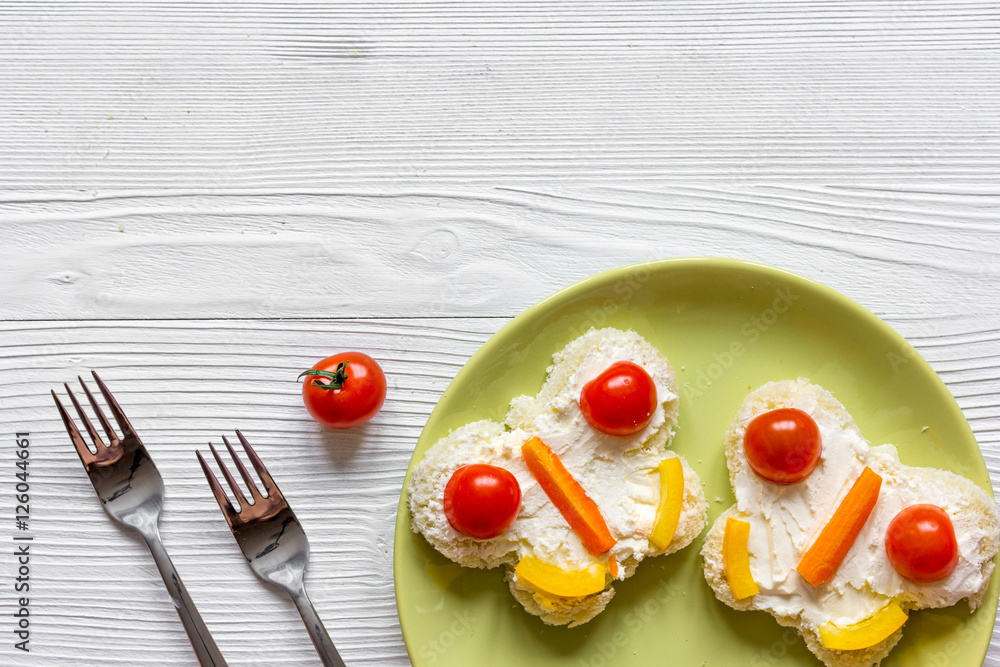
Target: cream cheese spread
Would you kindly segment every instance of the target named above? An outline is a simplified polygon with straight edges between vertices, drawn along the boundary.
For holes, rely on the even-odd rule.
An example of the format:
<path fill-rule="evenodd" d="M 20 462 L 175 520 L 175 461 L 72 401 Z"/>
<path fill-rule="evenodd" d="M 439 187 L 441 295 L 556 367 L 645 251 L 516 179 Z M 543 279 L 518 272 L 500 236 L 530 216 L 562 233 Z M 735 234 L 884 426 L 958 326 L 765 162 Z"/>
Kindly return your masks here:
<path fill-rule="evenodd" d="M 538 398 L 520 397 L 514 401 L 538 401 L 526 411 L 534 416 L 531 424 L 498 434 L 480 434 L 473 430 L 465 430 L 447 460 L 439 461 L 445 480 L 456 468 L 469 463 L 484 463 L 505 468 L 517 478 L 523 499 L 517 518 L 503 534 L 479 546 L 497 559 L 514 550 L 518 559 L 528 554 L 567 570 L 582 569 L 596 561 L 527 468 L 520 446 L 534 435 L 540 438 L 560 459 L 564 466 L 598 506 L 616 542 L 611 551 L 620 562 L 629 557 L 637 561 L 656 549 L 647 541 L 655 522 L 660 492 L 659 461 L 676 455 L 661 447 L 649 446 L 652 436 L 664 428 L 672 435 L 674 423 L 666 417 L 665 405 L 679 399 L 670 389 L 670 366 L 661 355 L 651 355 L 643 340 L 630 337 L 603 337 L 594 342 L 562 391 L 543 403 Z M 626 360 L 642 366 L 653 380 L 657 391 L 657 406 L 649 424 L 637 434 L 622 437 L 603 434 L 588 423 L 578 403 L 582 387 L 614 363 Z M 446 521 L 437 521 L 440 537 L 449 540 L 461 537 Z"/>
<path fill-rule="evenodd" d="M 977 592 L 984 583 L 979 545 L 990 537 L 968 512 L 962 512 L 946 485 L 919 484 L 909 472 L 913 469 L 900 463 L 893 445 L 872 448 L 854 426 L 844 424 L 809 397 L 787 405 L 805 411 L 815 420 L 822 438 L 821 462 L 807 479 L 792 485 L 778 485 L 758 477 L 748 465 L 741 447 L 739 465 L 733 479 L 739 517 L 751 524 L 748 547 L 752 574 L 760 590 L 752 601 L 752 607 L 802 619 L 802 623 L 814 629 L 829 622 L 839 625 L 853 624 L 877 612 L 892 599 L 918 601 L 921 607 L 945 607 Z M 947 578 L 931 584 L 915 584 L 901 577 L 889 562 L 884 545 L 886 528 L 903 507 L 926 502 L 944 508 L 953 521 L 960 552 L 959 564 Z M 811 546 L 866 465 L 883 478 L 878 503 L 832 579 L 814 588 L 794 570 L 801 554 Z M 738 435 L 741 443 L 747 424 L 742 423 Z"/>
<path fill-rule="evenodd" d="M 657 466 L 662 459 L 672 455 L 662 449 L 642 446 L 661 428 L 673 429 L 673 424 L 665 425 L 664 405 L 679 398 L 667 388 L 669 368 L 663 358 L 649 359 L 645 349 L 631 339 L 608 338 L 600 339 L 590 351 L 566 388 L 550 402 L 550 411 L 540 411 L 530 430 L 558 455 L 565 466 L 597 505 L 617 542 L 611 552 L 620 560 L 630 557 L 642 558 L 650 549 L 648 538 L 654 525 L 659 497 L 659 477 Z M 657 405 L 650 423 L 641 431 L 631 436 L 620 437 L 602 433 L 589 424 L 580 409 L 579 397 L 584 386 L 614 363 L 625 359 L 643 367 L 653 380 L 657 391 Z M 566 528 L 565 521 L 556 509 L 554 522 L 546 521 L 545 531 L 534 534 L 547 536 L 541 543 L 535 543 L 535 555 L 568 568 L 585 566 L 593 561 L 573 532 L 553 540 L 559 524 Z M 542 506 L 555 509 L 546 499 Z"/>

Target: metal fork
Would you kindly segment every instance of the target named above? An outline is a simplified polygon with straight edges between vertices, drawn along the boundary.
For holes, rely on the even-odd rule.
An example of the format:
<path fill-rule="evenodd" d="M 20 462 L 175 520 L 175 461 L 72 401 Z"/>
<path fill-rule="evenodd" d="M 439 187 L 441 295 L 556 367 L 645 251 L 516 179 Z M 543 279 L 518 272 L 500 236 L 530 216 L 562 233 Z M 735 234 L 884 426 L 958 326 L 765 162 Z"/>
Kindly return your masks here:
<path fill-rule="evenodd" d="M 213 445 L 209 444 L 213 455 L 240 507 L 240 512 L 236 511 L 200 452 L 196 452 L 210 486 L 232 532 L 251 568 L 260 579 L 283 588 L 292 598 L 308 630 L 311 639 L 325 667 L 344 667 L 344 664 L 306 593 L 303 580 L 309 554 L 309 545 L 303 529 L 269 473 L 244 436 L 237 429 L 236 433 L 267 494 L 262 495 L 226 437 L 222 438 L 253 499 L 252 504 L 247 500 Z"/>
<path fill-rule="evenodd" d="M 106 446 L 67 384 L 65 388 L 96 449 L 96 453 L 90 451 L 73 420 L 55 393 L 51 392 L 66 428 L 87 473 L 108 515 L 117 522 L 138 532 L 149 548 L 202 667 L 228 667 L 197 610 L 163 546 L 158 529 L 158 523 L 164 496 L 164 485 L 160 474 L 122 409 L 97 374 L 90 371 L 118 425 L 122 437 L 116 434 L 82 378 L 77 376 L 89 401 L 109 440 Z"/>

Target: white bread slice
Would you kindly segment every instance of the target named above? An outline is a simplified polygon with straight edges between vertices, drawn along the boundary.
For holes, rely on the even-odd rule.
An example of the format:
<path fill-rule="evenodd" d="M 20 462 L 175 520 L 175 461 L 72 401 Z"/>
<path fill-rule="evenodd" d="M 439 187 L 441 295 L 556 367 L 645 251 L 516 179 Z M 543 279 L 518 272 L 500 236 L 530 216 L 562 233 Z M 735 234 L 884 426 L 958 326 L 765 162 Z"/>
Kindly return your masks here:
<path fill-rule="evenodd" d="M 894 446 L 871 447 L 872 456 L 867 463 L 884 478 L 884 484 L 908 483 L 918 488 L 932 486 L 945 489 L 956 498 L 956 503 L 982 536 L 970 561 L 979 567 L 983 584 L 966 598 L 971 610 L 978 606 L 989 584 L 1000 539 L 1000 523 L 995 502 L 987 493 L 970 481 L 951 472 L 929 468 L 910 467 L 899 463 Z M 808 648 L 828 667 L 870 667 L 878 664 L 901 639 L 905 626 L 874 646 L 858 651 L 840 651 L 823 648 L 817 630 L 804 622 L 800 616 L 784 614 L 757 603 L 759 596 L 737 601 L 731 593 L 724 570 L 722 547 L 725 523 L 728 517 L 745 519 L 750 515 L 742 513 L 735 504 L 719 517 L 708 532 L 701 552 L 706 580 L 718 599 L 734 609 L 743 610 L 761 609 L 770 613 L 780 625 L 796 628 L 804 638 Z M 760 414 L 777 408 L 810 405 L 833 416 L 841 428 L 860 434 L 856 424 L 843 406 L 827 391 L 805 379 L 769 383 L 751 393 L 745 400 L 727 432 L 725 446 L 731 484 L 735 486 L 737 477 L 748 465 L 743 450 L 743 435 L 749 422 Z M 945 604 L 916 594 L 911 590 L 894 597 L 906 611 Z"/>
<path fill-rule="evenodd" d="M 592 329 L 572 341 L 562 350 L 553 355 L 553 364 L 548 367 L 546 381 L 536 396 L 530 397 L 525 395 L 514 397 L 504 422 L 511 428 L 529 428 L 541 414 L 551 409 L 552 403 L 577 380 L 576 375 L 588 356 L 614 345 L 631 348 L 630 352 L 636 357 L 635 361 L 651 372 L 671 397 L 662 403 L 664 411 L 664 423 L 641 445 L 648 449 L 660 450 L 666 447 L 674 436 L 678 417 L 679 399 L 679 390 L 675 372 L 666 357 L 637 333 L 610 328 Z"/>
<path fill-rule="evenodd" d="M 520 448 L 528 436 L 519 430 L 509 431 L 500 423 L 484 420 L 465 425 L 455 430 L 432 446 L 413 470 L 408 487 L 408 503 L 413 531 L 422 534 L 433 547 L 453 561 L 465 567 L 490 568 L 505 564 L 513 566 L 518 562 L 517 543 L 505 534 L 489 540 L 478 540 L 461 534 L 450 525 L 443 511 L 444 489 L 455 470 L 469 463 L 488 463 L 508 468 L 522 468 Z M 468 450 L 476 445 L 486 449 L 487 454 L 470 458 Z"/>
<path fill-rule="evenodd" d="M 870 667 L 878 664 L 901 639 L 903 630 L 898 630 L 881 643 L 867 649 L 856 651 L 833 651 L 822 647 L 818 633 L 807 628 L 796 617 L 784 615 L 767 610 L 781 626 L 795 628 L 803 637 L 809 650 L 814 654 L 828 667 Z M 725 524 L 728 517 L 743 518 L 734 505 L 726 510 L 710 527 L 701 551 L 704 562 L 704 571 L 707 582 L 719 600 L 732 608 L 744 611 L 758 609 L 753 603 L 753 598 L 737 600 L 732 595 L 725 574 L 722 551 Z"/>
<path fill-rule="evenodd" d="M 641 441 L 623 450 L 622 456 L 652 476 L 660 459 L 675 456 L 664 449 L 675 431 L 677 419 L 678 387 L 672 368 L 662 354 L 637 334 L 613 329 L 586 332 L 555 355 L 546 381 L 536 397 L 521 396 L 514 399 L 504 425 L 489 421 L 476 422 L 460 427 L 433 445 L 413 470 L 407 491 L 413 531 L 420 533 L 442 554 L 463 566 L 482 568 L 506 566 L 506 579 L 514 597 L 528 611 L 549 625 L 581 625 L 600 613 L 615 594 L 612 585 L 593 595 L 575 598 L 551 598 L 519 584 L 514 567 L 524 555 L 535 555 L 532 540 L 519 529 L 517 520 L 509 531 L 491 540 L 477 540 L 463 536 L 452 528 L 443 514 L 443 491 L 455 469 L 472 462 L 490 463 L 510 470 L 520 481 L 526 502 L 541 493 L 522 460 L 520 448 L 527 439 L 538 433 L 536 419 L 557 410 L 580 410 L 576 405 L 556 405 L 579 380 L 577 372 L 595 350 L 614 353 L 627 349 L 632 358 L 650 371 L 662 393 L 663 423 L 640 436 Z M 662 550 L 642 538 L 642 548 L 622 550 L 618 559 L 619 580 L 631 576 L 643 558 L 674 552 L 690 544 L 706 525 L 707 506 L 699 477 L 681 457 L 685 490 L 680 520 L 672 541 Z M 519 519 L 528 512 L 523 504 Z"/>
<path fill-rule="evenodd" d="M 514 568 L 519 559 L 518 543 L 504 535 L 490 540 L 478 540 L 464 536 L 450 525 L 443 512 L 444 488 L 454 470 L 470 461 L 464 452 L 471 443 L 485 444 L 502 455 L 520 456 L 520 447 L 528 436 L 520 430 L 508 431 L 499 422 L 479 421 L 460 427 L 434 445 L 414 469 L 408 492 L 408 502 L 411 515 L 411 529 L 420 534 L 443 555 L 464 567 L 489 568 L 506 565 L 505 578 L 515 599 L 530 613 L 540 617 L 546 624 L 575 626 L 589 621 L 603 610 L 615 593 L 612 586 L 599 593 L 585 597 L 552 599 L 536 594 L 530 589 L 519 585 Z M 496 460 L 479 458 L 477 462 L 500 463 Z M 508 461 L 507 468 L 519 468 Z"/>

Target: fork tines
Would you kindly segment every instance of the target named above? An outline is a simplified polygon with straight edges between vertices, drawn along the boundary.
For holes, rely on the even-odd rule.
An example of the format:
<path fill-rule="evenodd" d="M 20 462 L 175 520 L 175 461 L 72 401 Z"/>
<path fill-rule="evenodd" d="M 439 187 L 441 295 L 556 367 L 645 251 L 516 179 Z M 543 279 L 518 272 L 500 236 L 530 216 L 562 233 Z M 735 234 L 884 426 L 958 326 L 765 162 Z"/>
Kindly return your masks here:
<path fill-rule="evenodd" d="M 197 456 L 215 497 L 232 529 L 234 524 L 244 523 L 253 519 L 260 519 L 270 515 L 274 510 L 286 506 L 283 496 L 262 462 L 241 432 L 237 429 L 236 434 L 246 454 L 258 475 L 266 492 L 266 496 L 261 494 L 251 476 L 226 437 L 222 436 L 223 441 L 242 478 L 251 494 L 252 502 L 248 501 L 213 444 L 209 443 L 211 451 L 220 469 L 240 507 L 240 512 L 236 511 L 202 454 L 196 450 Z"/>
<path fill-rule="evenodd" d="M 59 399 L 54 390 L 51 392 L 68 433 L 84 466 L 88 468 L 94 465 L 106 465 L 117 461 L 121 456 L 122 450 L 120 446 L 123 439 L 133 437 L 135 433 L 128 419 L 115 399 L 95 371 L 91 371 L 100 391 L 113 415 L 122 434 L 121 438 L 117 435 L 91 392 L 80 376 L 77 377 L 92 408 L 107 435 L 109 444 L 105 444 L 67 383 L 63 383 L 67 393 L 87 431 L 96 450 L 96 454 L 89 449 L 74 421 Z"/>

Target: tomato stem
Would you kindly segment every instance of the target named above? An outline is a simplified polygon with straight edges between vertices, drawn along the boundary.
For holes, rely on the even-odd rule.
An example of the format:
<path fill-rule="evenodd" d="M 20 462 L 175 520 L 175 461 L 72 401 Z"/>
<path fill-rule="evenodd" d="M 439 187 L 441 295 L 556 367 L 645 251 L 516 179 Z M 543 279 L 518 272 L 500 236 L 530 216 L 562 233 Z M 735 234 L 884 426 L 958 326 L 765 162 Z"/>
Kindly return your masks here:
<path fill-rule="evenodd" d="M 324 377 L 329 379 L 330 383 L 323 383 L 318 380 L 313 380 L 311 385 L 326 390 L 337 390 L 343 388 L 348 378 L 346 370 L 348 364 L 347 360 L 339 363 L 335 372 L 331 372 L 317 369 L 310 369 L 302 372 L 297 378 L 297 380 L 307 375 Z"/>

